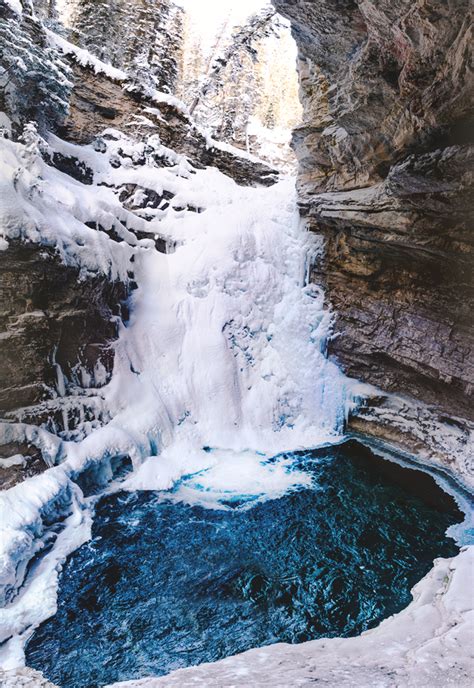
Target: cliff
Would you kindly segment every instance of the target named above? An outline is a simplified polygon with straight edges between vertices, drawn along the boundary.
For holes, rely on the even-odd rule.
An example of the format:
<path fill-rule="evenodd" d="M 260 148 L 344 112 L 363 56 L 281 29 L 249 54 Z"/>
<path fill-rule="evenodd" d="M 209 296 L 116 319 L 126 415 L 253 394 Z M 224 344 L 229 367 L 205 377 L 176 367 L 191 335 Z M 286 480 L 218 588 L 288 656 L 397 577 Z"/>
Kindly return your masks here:
<path fill-rule="evenodd" d="M 290 20 L 299 51 L 298 64 L 305 121 L 295 131 L 293 144 L 299 161 L 299 189 L 301 209 L 312 229 L 325 235 L 325 255 L 313 270 L 312 279 L 323 285 L 335 316 L 335 333 L 328 351 L 349 375 L 379 388 L 350 424 L 353 429 L 397 442 L 404 447 L 443 461 L 461 453 L 465 464 L 469 459 L 465 447 L 473 428 L 472 396 L 474 391 L 473 273 L 472 114 L 473 75 L 470 66 L 471 25 L 468 1 L 380 0 L 308 1 L 273 0 L 276 8 Z"/>
<path fill-rule="evenodd" d="M 127 296 L 127 286 L 122 282 L 111 282 L 98 275 L 85 280 L 79 280 L 79 269 L 64 265 L 53 251 L 30 242 L 11 241 L 6 250 L 0 252 L 0 287 L 2 295 L 0 319 L 1 340 L 0 393 L 0 416 L 10 425 L 21 423 L 40 426 L 55 434 L 67 433 L 80 425 L 97 423 L 100 419 L 97 403 L 101 388 L 109 379 L 113 363 L 113 351 L 111 344 L 118 334 L 118 325 Z M 9 441 L 7 432 L 0 446 L 0 457 L 23 456 L 24 460 L 1 471 L 2 487 L 6 489 L 18 480 L 46 468 L 40 449 L 31 440 Z"/>

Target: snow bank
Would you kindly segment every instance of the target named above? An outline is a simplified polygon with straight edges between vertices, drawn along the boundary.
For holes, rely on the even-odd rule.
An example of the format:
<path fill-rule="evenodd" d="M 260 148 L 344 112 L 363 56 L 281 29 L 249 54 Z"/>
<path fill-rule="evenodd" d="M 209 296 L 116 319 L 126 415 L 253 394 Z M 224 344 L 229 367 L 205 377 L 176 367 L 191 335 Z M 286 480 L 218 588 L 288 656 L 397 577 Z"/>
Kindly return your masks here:
<path fill-rule="evenodd" d="M 31 242 L 54 248 L 65 264 L 81 268 L 82 275 L 101 272 L 113 280 L 126 281 L 131 257 L 135 251 L 129 244 L 111 241 L 107 234 L 88 227 L 85 223 L 93 221 L 109 229 L 123 217 L 123 209 L 112 192 L 105 188 L 87 186 L 45 164 L 38 153 L 28 151 L 26 146 L 4 139 L 0 139 L 0 236 L 5 241 L 14 239 Z"/>

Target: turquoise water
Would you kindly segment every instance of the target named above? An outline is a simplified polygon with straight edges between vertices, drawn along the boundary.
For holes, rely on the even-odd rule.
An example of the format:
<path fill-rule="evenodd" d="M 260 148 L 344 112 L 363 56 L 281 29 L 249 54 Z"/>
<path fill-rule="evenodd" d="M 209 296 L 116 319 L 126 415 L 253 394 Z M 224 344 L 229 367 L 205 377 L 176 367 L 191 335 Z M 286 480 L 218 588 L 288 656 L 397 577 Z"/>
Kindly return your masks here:
<path fill-rule="evenodd" d="M 298 643 L 323 636 L 355 636 L 408 605 L 411 587 L 430 570 L 434 558 L 457 553 L 455 542 L 444 535 L 448 526 L 463 519 L 452 499 L 438 488 L 430 477 L 374 457 L 358 444 L 351 443 L 331 450 L 292 455 L 294 468 L 303 468 L 312 475 L 312 485 L 250 507 L 244 500 L 227 501 L 220 510 L 170 501 L 166 493 L 120 493 L 102 498 L 97 505 L 92 539 L 69 558 L 61 575 L 57 615 L 41 625 L 27 646 L 27 664 L 40 670 L 61 688 L 94 688 L 116 681 L 169 673 L 175 669 L 214 660 L 252 648 L 278 642 Z"/>

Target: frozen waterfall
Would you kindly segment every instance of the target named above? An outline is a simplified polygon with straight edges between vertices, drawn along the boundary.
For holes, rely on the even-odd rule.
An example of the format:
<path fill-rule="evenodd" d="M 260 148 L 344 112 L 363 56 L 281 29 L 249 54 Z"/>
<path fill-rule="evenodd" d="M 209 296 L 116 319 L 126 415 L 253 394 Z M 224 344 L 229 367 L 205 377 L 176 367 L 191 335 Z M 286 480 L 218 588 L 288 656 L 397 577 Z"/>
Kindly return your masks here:
<path fill-rule="evenodd" d="M 170 475 L 166 457 L 189 473 L 189 459 L 206 447 L 235 453 L 252 451 L 271 456 L 284 450 L 311 447 L 334 439 L 342 431 L 346 406 L 346 381 L 335 365 L 326 360 L 325 349 L 331 315 L 323 308 L 322 290 L 305 282 L 308 257 L 317 251 L 317 238 L 306 231 L 298 215 L 293 179 L 265 189 L 240 187 L 216 170 L 208 170 L 189 182 L 196 185 L 195 199 L 206 211 L 187 214 L 168 228 L 168 236 L 179 245 L 176 251 L 167 255 L 151 252 L 142 254 L 134 270 L 138 286 L 133 299 L 131 322 L 119 339 L 114 375 L 109 394 L 116 411 L 114 422 L 133 433 L 153 435 L 156 456 L 149 457 L 131 480 L 134 487 L 152 488 L 169 486 L 160 477 Z M 202 187 L 214 189 L 212 202 L 200 197 Z"/>
<path fill-rule="evenodd" d="M 24 643 L 39 624 L 55 612 L 58 570 L 62 560 L 90 536 L 92 495 L 103 489 L 170 489 L 184 476 L 199 475 L 199 487 L 213 506 L 213 494 L 276 496 L 308 479 L 304 472 L 292 469 L 280 453 L 339 441 L 351 399 L 351 385 L 324 353 L 332 322 L 321 289 L 307 282 L 309 264 L 317 259 L 320 248 L 317 237 L 306 230 L 298 214 L 293 178 L 267 188 L 242 187 L 214 168 L 193 170 L 186 159 L 161 146 L 158 151 L 169 160 L 166 167 L 132 164 L 139 146 L 111 129 L 106 153 L 50 139 L 58 151 L 75 156 L 94 170 L 94 184 L 86 187 L 37 159 L 29 175 L 41 174 L 41 195 L 33 196 L 28 175 L 14 187 L 15 170 L 21 162 L 22 145 L 6 142 L 5 189 L 15 201 L 14 212 L 36 220 L 25 224 L 26 239 L 55 244 L 66 262 L 123 276 L 132 264 L 136 288 L 131 299 L 131 320 L 123 325 L 116 345 L 112 381 L 101 390 L 104 416 L 113 419 L 78 442 L 58 438 L 39 428 L 25 427 L 24 434 L 35 433 L 52 467 L 0 495 L 0 517 L 4 526 L 0 556 L 0 587 L 4 605 L 0 610 L 1 640 L 7 640 L 0 659 L 5 667 L 22 664 Z M 162 196 L 164 189 L 173 196 L 171 212 L 159 209 L 145 219 L 120 205 L 115 191 L 126 185 L 149 189 Z M 120 226 L 123 237 L 131 236 L 127 226 L 148 234 L 151 239 L 116 243 L 84 224 L 92 218 L 105 227 Z M 114 467 L 121 458 L 130 458 L 134 468 L 122 482 L 117 482 Z M 165 255 L 154 250 L 153 231 L 166 241 L 171 250 Z M 55 545 L 30 569 L 27 564 L 50 543 Z M 121 166 L 111 166 L 109 161 L 121 151 L 127 153 Z M 59 535 L 49 527 L 58 521 L 65 526 Z M 19 225 L 11 220 L 5 228 Z"/>

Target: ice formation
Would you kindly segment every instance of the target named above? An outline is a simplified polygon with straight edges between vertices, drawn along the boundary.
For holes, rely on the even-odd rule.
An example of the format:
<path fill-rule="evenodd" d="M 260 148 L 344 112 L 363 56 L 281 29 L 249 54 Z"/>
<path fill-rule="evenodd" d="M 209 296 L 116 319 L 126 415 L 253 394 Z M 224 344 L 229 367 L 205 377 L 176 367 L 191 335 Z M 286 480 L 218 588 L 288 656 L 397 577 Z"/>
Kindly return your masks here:
<path fill-rule="evenodd" d="M 44 473 L 0 495 L 0 520 L 3 524 L 0 581 L 4 606 L 0 611 L 1 641 L 7 640 L 0 658 L 7 669 L 23 663 L 22 646 L 40 622 L 55 612 L 58 568 L 66 556 L 90 535 L 89 497 L 84 496 L 110 484 L 122 459 L 128 456 L 134 467 L 122 487 L 129 489 L 169 489 L 181 476 L 201 472 L 203 483 L 238 494 L 243 491 L 274 495 L 306 480 L 302 472 L 291 473 L 282 462 L 267 461 L 282 451 L 315 446 L 339 440 L 352 395 L 350 383 L 324 355 L 331 322 L 321 290 L 306 281 L 309 262 L 318 259 L 318 238 L 307 232 L 298 215 L 293 179 L 285 179 L 271 188 L 241 187 L 214 168 L 194 170 L 187 159 L 163 147 L 156 136 L 139 144 L 111 129 L 94 146 L 78 147 L 52 136 L 47 144 L 31 135 L 26 145 L 0 139 L 1 170 L 0 210 L 3 248 L 15 237 L 55 247 L 64 262 L 81 267 L 82 274 L 101 271 L 110 278 L 127 280 L 132 270 L 137 287 L 131 300 L 131 319 L 120 331 L 111 383 L 101 390 L 101 402 L 110 421 L 78 443 L 30 426 L 12 426 L 8 431 L 39 440 L 51 467 Z M 74 157 L 94 172 L 93 185 L 84 185 L 43 162 L 54 152 Z M 153 210 L 139 202 L 146 189 L 166 198 Z M 126 184 L 137 188 L 128 210 L 118 199 Z M 33 566 L 27 565 L 51 540 L 55 546 Z M 166 255 L 155 250 L 155 237 L 165 240 L 169 249 Z M 63 518 L 60 534 L 51 533 L 50 524 Z M 115 241 L 107 234 L 113 228 Z M 158 157 L 166 166 L 155 164 Z"/>

